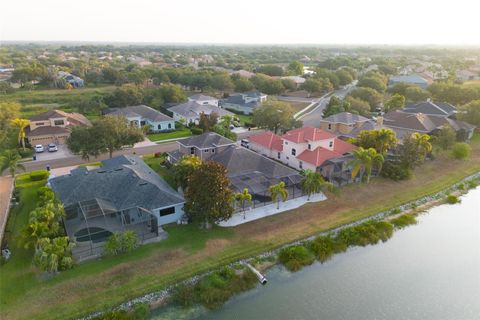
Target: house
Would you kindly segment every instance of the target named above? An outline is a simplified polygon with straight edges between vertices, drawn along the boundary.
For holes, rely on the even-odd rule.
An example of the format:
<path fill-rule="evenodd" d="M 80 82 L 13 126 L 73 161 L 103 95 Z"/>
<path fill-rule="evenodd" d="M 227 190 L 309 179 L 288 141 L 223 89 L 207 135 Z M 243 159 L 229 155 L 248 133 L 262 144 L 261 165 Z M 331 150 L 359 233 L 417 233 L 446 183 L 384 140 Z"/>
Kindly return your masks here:
<path fill-rule="evenodd" d="M 198 123 L 200 118 L 200 114 L 204 113 L 205 115 L 209 115 L 215 112 L 219 117 L 228 116 L 234 116 L 234 114 L 217 106 L 212 105 L 208 104 L 200 104 L 195 101 L 188 101 L 188 102 L 177 105 L 168 109 L 173 113 L 173 117 L 175 121 L 183 121 L 187 124 L 194 123 Z"/>
<path fill-rule="evenodd" d="M 252 92 L 238 93 L 233 94 L 226 98 L 221 100 L 220 103 L 221 107 L 228 110 L 234 110 L 238 112 L 242 112 L 244 114 L 249 114 L 253 113 L 254 109 L 261 105 L 262 102 L 266 101 L 267 95 L 261 93 L 257 91 L 250 91 Z"/>
<path fill-rule="evenodd" d="M 240 192 L 247 188 L 253 197 L 253 207 L 272 201 L 268 190 L 271 185 L 279 183 L 280 181 L 284 181 L 289 192 L 289 199 L 295 198 L 302 195 L 300 183 L 302 178 L 297 171 L 282 164 L 250 150 L 237 145 L 234 141 L 225 138 L 213 132 L 209 132 L 198 136 L 194 136 L 177 141 L 179 146 L 177 150 L 167 153 L 167 161 L 172 164 L 178 161 L 182 156 L 189 155 L 194 155 L 205 161 L 214 161 L 220 163 L 226 167 L 232 190 L 235 192 Z"/>
<path fill-rule="evenodd" d="M 64 71 L 59 71 L 58 74 L 59 78 L 64 79 L 64 80 L 75 88 L 83 87 L 84 85 L 84 80 L 79 77 Z"/>
<path fill-rule="evenodd" d="M 454 106 L 448 103 L 444 102 L 434 102 L 428 99 L 427 101 L 415 103 L 410 103 L 405 106 L 401 111 L 408 113 L 422 113 L 428 115 L 436 116 L 449 117 L 456 115 L 457 110 Z"/>
<path fill-rule="evenodd" d="M 171 117 L 164 114 L 159 111 L 145 105 L 139 105 L 137 106 L 129 106 L 122 108 L 114 108 L 107 110 L 106 114 L 111 115 L 118 116 L 122 116 L 126 118 L 129 122 L 132 125 L 140 128 L 148 124 L 150 132 L 157 132 L 175 130 L 175 120 Z"/>
<path fill-rule="evenodd" d="M 389 86 L 393 86 L 399 83 L 406 83 L 415 85 L 423 89 L 427 88 L 429 84 L 427 80 L 420 76 L 416 74 L 412 74 L 408 75 L 402 75 L 394 76 L 390 77 L 388 84 Z"/>
<path fill-rule="evenodd" d="M 447 125 L 451 126 L 456 132 L 459 139 L 463 140 L 470 139 L 473 135 L 475 127 L 465 122 L 456 120 L 443 116 L 428 115 L 421 113 L 409 113 L 396 110 L 386 113 L 383 117 L 383 125 L 387 128 L 392 129 L 396 134 L 397 138 L 401 140 L 405 137 L 415 132 L 433 135 Z"/>
<path fill-rule="evenodd" d="M 73 126 L 91 126 L 90 121 L 84 116 L 78 113 L 69 113 L 59 110 L 52 110 L 33 116 L 29 119 L 30 123 L 26 131 L 26 135 L 29 143 L 33 145 L 39 144 L 43 145 L 47 145 L 51 143 L 59 144 L 63 144 L 70 135 Z"/>
<path fill-rule="evenodd" d="M 476 72 L 478 73 L 468 70 L 457 70 L 456 72 L 456 76 L 457 80 L 461 81 L 478 80 L 480 79 L 480 73 Z"/>
<path fill-rule="evenodd" d="M 188 96 L 188 101 L 193 102 L 197 102 L 198 104 L 205 105 L 210 105 L 218 107 L 219 105 L 219 100 L 213 97 L 208 96 L 200 94 L 196 94 L 189 97 Z"/>
<path fill-rule="evenodd" d="M 350 153 L 357 147 L 338 138 L 332 133 L 317 128 L 309 127 L 305 127 L 289 131 L 282 136 L 276 135 L 270 132 L 263 133 L 250 137 L 250 148 L 255 151 L 284 163 L 298 170 L 311 169 L 309 170 L 321 172 L 324 177 L 328 179 L 329 170 L 326 166 L 328 160 L 339 158 L 343 158 L 345 163 L 351 158 Z M 343 171 L 348 170 L 346 164 Z"/>
<path fill-rule="evenodd" d="M 380 129 L 382 126 L 382 118 L 378 117 L 377 121 L 372 120 L 367 118 L 360 115 L 354 114 L 347 112 L 340 112 L 342 113 L 335 114 L 325 118 L 320 121 L 320 129 L 334 134 L 339 137 L 348 138 L 355 138 L 362 131 L 367 130 L 371 130 Z"/>
<path fill-rule="evenodd" d="M 289 80 L 294 82 L 297 88 L 298 88 L 303 84 L 305 83 L 306 79 L 302 77 L 298 76 L 284 76 L 286 77 L 281 77 L 282 80 Z"/>
<path fill-rule="evenodd" d="M 184 199 L 138 157 L 128 156 L 120 156 L 111 159 L 102 161 L 102 166 L 96 169 L 89 170 L 85 167 L 79 167 L 68 174 L 50 179 L 49 183 L 52 189 L 65 208 L 66 215 L 63 219 L 66 232 L 69 238 L 77 243 L 72 253 L 77 259 L 82 260 L 100 255 L 103 250 L 103 244 L 113 232 L 121 232 L 127 230 L 132 230 L 137 234 L 141 243 L 149 242 L 164 239 L 166 235 L 161 226 L 165 224 L 176 222 L 183 216 Z"/>

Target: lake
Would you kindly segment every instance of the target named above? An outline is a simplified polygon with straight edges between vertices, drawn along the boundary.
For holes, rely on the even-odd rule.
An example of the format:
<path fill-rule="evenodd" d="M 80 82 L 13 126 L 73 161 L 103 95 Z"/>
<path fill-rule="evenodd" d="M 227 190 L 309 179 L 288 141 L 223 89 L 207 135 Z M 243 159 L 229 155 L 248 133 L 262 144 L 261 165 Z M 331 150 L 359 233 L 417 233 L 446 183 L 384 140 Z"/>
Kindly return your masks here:
<path fill-rule="evenodd" d="M 349 319 L 362 320 L 387 319 L 392 320 L 419 319 L 480 320 L 480 187 L 462 196 L 462 202 L 455 205 L 442 205 L 431 209 L 418 217 L 418 224 L 396 232 L 389 241 L 372 246 L 352 248 L 323 264 L 317 263 L 292 274 L 279 265 L 266 272 L 269 283 L 234 297 L 218 310 L 209 311 L 199 306 L 188 309 L 169 307 L 155 311 L 149 319 L 249 319 L 295 319 L 299 320 L 314 319 Z"/>

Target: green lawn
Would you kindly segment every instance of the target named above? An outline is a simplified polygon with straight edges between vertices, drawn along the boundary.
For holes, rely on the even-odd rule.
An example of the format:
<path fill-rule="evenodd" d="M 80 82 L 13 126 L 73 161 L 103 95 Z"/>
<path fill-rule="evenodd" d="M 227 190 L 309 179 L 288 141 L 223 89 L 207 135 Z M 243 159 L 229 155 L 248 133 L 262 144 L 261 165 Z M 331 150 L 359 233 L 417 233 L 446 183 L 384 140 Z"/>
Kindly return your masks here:
<path fill-rule="evenodd" d="M 176 184 L 173 176 L 171 170 L 169 170 L 164 166 L 161 164 L 165 162 L 165 156 L 156 157 L 152 155 L 146 155 L 142 157 L 144 161 L 147 164 L 160 176 L 171 186 L 175 189 L 176 189 Z"/>
<path fill-rule="evenodd" d="M 247 123 L 252 123 L 252 115 L 245 115 L 239 114 L 235 114 L 235 117 L 239 118 L 241 126 L 244 126 L 246 122 Z"/>
<path fill-rule="evenodd" d="M 185 128 L 183 129 L 170 132 L 160 133 L 156 133 L 148 134 L 148 139 L 155 142 L 160 141 L 172 139 L 177 139 L 191 136 L 192 134 L 190 130 L 191 129 Z"/>
<path fill-rule="evenodd" d="M 178 281 L 234 261 L 276 248 L 284 244 L 360 219 L 441 190 L 465 177 L 480 170 L 480 138 L 478 134 L 472 142 L 473 149 L 471 158 L 465 161 L 454 160 L 446 155 L 442 155 L 418 168 L 411 180 L 396 182 L 379 178 L 372 181 L 368 186 L 357 184 L 348 186 L 339 194 L 319 203 L 310 203 L 298 209 L 263 219 L 234 228 L 215 228 L 210 231 L 201 230 L 195 225 L 181 226 L 173 225 L 164 227 L 170 236 L 167 240 L 142 246 L 133 253 L 89 262 L 79 265 L 48 280 L 41 280 L 36 270 L 31 267 L 31 251 L 18 248 L 20 232 L 27 222 L 28 214 L 35 206 L 37 188 L 44 183 L 32 183 L 25 174 L 18 177 L 18 186 L 29 187 L 22 190 L 22 202 L 13 212 L 7 228 L 13 232 L 9 236 L 13 255 L 12 260 L 0 267 L 0 307 L 2 319 L 67 319 L 80 317 L 94 311 L 114 306 L 143 294 L 157 290 Z M 161 165 L 162 158 L 150 156 L 144 159 L 158 173 L 168 179 L 170 172 Z"/>

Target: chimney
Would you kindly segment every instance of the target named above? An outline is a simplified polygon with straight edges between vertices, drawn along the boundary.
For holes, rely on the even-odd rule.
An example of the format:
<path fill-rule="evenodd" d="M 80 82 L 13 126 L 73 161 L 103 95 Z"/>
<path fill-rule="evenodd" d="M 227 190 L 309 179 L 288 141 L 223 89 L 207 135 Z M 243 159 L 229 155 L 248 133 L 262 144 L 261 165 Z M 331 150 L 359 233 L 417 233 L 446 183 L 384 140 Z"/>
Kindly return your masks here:
<path fill-rule="evenodd" d="M 384 119 L 383 116 L 378 116 L 376 120 L 377 125 L 379 126 L 383 126 Z"/>

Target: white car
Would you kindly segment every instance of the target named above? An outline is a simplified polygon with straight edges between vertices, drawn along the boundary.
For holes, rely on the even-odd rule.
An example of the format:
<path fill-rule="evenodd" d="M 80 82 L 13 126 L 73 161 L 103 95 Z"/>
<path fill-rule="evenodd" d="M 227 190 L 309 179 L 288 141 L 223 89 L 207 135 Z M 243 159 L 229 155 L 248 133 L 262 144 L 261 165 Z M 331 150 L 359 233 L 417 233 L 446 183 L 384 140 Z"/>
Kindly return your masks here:
<path fill-rule="evenodd" d="M 48 152 L 54 152 L 58 151 L 58 147 L 54 144 L 49 144 L 48 147 Z"/>
<path fill-rule="evenodd" d="M 44 148 L 43 145 L 35 145 L 34 149 L 36 153 L 40 153 L 44 152 Z"/>

